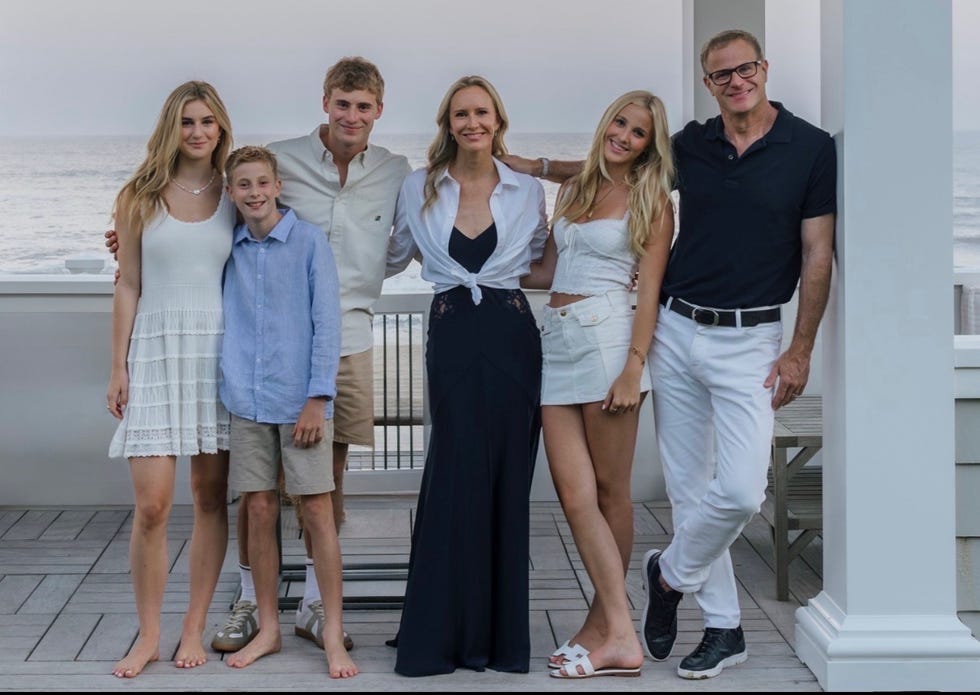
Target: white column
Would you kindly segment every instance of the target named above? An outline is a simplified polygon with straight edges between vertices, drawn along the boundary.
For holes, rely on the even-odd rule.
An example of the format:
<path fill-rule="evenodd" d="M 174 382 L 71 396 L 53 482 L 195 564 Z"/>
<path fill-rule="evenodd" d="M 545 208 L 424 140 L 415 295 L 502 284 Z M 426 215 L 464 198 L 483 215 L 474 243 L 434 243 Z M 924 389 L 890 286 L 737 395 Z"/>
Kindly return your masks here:
<path fill-rule="evenodd" d="M 694 119 L 700 121 L 718 115 L 717 102 L 703 86 L 701 78 L 703 73 L 700 63 L 700 49 L 715 34 L 728 29 L 740 29 L 748 31 L 756 37 L 765 49 L 765 31 L 766 27 L 765 0 L 685 0 L 683 11 L 684 48 L 682 56 L 684 80 L 684 122 Z"/>
<path fill-rule="evenodd" d="M 956 617 L 953 371 L 951 341 L 952 214 L 951 9 L 949 0 L 824 0 L 822 8 L 822 126 L 836 136 L 839 156 L 839 212 L 836 274 L 824 327 L 824 591 L 797 611 L 796 650 L 826 690 L 974 690 L 980 683 L 980 645 Z"/>

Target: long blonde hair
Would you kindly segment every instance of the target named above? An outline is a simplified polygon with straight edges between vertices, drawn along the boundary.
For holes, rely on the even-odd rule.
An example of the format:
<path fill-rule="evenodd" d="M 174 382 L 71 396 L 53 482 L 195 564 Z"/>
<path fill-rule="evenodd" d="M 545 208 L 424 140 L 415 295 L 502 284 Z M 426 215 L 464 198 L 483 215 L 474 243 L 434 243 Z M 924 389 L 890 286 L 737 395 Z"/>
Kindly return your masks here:
<path fill-rule="evenodd" d="M 651 226 L 670 204 L 669 194 L 673 186 L 674 170 L 667 119 L 663 102 L 652 93 L 644 90 L 635 90 L 620 96 L 605 111 L 597 127 L 582 171 L 568 182 L 555 209 L 553 219 L 564 218 L 571 221 L 586 215 L 594 203 L 603 180 L 612 181 L 606 167 L 604 153 L 605 134 L 609 126 L 622 109 L 631 103 L 647 110 L 651 116 L 652 130 L 649 144 L 633 163 L 625 181 L 629 185 L 628 206 L 630 213 L 628 224 L 631 251 L 636 258 L 642 257 L 651 234 Z"/>
<path fill-rule="evenodd" d="M 146 157 L 118 194 L 113 209 L 113 218 L 126 224 L 129 229 L 139 235 L 147 224 L 159 211 L 162 206 L 163 191 L 175 175 L 180 149 L 183 110 L 186 104 L 195 101 L 201 101 L 211 110 L 221 131 L 219 141 L 211 157 L 212 165 L 217 171 L 219 176 L 223 175 L 225 162 L 232 145 L 232 136 L 230 120 L 225 107 L 213 86 L 203 81 L 189 81 L 177 87 L 167 98 L 162 108 L 153 132 L 148 141 Z"/>
<path fill-rule="evenodd" d="M 491 98 L 500 124 L 492 139 L 492 156 L 499 157 L 508 153 L 504 141 L 504 135 L 510 124 L 499 93 L 487 79 L 479 75 L 463 76 L 450 86 L 439 106 L 436 117 L 438 131 L 427 152 L 428 160 L 427 174 L 424 186 L 425 200 L 423 210 L 429 207 L 438 196 L 435 186 L 435 181 L 456 157 L 458 146 L 450 132 L 450 111 L 451 101 L 457 92 L 469 87 L 479 87 L 486 91 Z"/>

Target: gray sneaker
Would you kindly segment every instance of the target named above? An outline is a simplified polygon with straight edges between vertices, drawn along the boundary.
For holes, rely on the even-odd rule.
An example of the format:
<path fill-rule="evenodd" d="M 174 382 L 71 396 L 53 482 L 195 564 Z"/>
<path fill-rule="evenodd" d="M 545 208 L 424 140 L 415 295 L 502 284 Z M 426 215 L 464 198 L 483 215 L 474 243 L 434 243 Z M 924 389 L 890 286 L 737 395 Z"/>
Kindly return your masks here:
<path fill-rule="evenodd" d="M 240 600 L 234 604 L 232 611 L 225 625 L 217 631 L 211 643 L 212 649 L 219 652 L 236 652 L 248 644 L 258 632 L 257 618 L 257 606 L 252 602 L 245 600 Z"/>
<path fill-rule="evenodd" d="M 322 601 L 318 599 L 305 604 L 301 601 L 297 609 L 294 633 L 315 643 L 321 649 L 325 648 L 322 638 L 325 616 Z M 349 651 L 353 648 L 353 640 L 345 630 L 342 635 L 345 649 Z"/>

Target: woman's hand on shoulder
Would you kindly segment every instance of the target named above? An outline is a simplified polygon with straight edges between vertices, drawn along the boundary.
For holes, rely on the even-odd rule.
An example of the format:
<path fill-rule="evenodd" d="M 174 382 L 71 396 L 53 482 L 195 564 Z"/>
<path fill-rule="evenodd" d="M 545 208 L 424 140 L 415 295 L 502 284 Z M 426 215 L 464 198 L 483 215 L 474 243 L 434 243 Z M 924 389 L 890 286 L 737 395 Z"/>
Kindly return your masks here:
<path fill-rule="evenodd" d="M 104 235 L 106 239 L 105 245 L 112 255 L 114 260 L 118 260 L 117 257 L 118 248 L 119 248 L 117 233 L 114 229 L 107 230 Z"/>

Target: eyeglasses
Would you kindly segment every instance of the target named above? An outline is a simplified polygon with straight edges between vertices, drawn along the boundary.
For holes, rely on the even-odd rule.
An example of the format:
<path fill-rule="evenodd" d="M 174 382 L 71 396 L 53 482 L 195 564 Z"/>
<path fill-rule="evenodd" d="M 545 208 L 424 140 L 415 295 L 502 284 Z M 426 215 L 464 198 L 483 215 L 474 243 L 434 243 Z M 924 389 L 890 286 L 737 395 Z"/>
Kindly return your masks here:
<path fill-rule="evenodd" d="M 763 60 L 755 60 L 738 65 L 735 68 L 718 70 L 708 74 L 706 76 L 712 83 L 718 86 L 726 85 L 730 83 L 733 74 L 737 74 L 744 79 L 750 78 L 756 75 L 758 71 L 758 67 L 762 64 Z"/>

